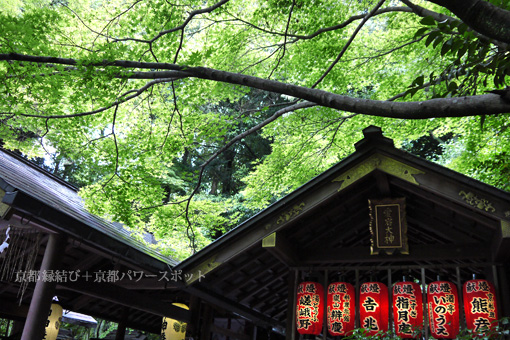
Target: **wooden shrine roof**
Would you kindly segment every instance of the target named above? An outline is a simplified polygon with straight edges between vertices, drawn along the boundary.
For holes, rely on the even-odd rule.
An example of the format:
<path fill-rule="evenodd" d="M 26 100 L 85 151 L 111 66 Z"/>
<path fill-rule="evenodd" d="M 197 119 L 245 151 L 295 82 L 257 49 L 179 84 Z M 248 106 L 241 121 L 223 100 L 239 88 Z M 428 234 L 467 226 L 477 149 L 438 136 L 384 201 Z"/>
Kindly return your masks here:
<path fill-rule="evenodd" d="M 79 230 L 78 225 L 85 226 L 99 233 L 106 241 L 105 247 L 111 247 L 113 242 L 118 242 L 120 246 L 124 245 L 146 255 L 173 266 L 177 262 L 169 257 L 163 256 L 152 248 L 146 246 L 141 242 L 131 237 L 131 233 L 125 229 L 119 224 L 115 224 L 100 218 L 86 210 L 82 199 L 78 194 L 75 187 L 43 170 L 15 154 L 5 150 L 0 151 L 0 185 L 7 193 L 3 201 L 9 205 L 15 205 L 20 209 L 24 209 L 28 214 L 37 211 L 39 220 L 44 221 L 46 218 L 48 223 L 55 224 L 55 220 L 61 218 L 63 222 L 72 220 L 73 225 L 57 226 L 57 228 L 65 228 L 66 233 L 82 238 L 86 235 Z M 22 203 L 32 203 L 37 202 L 37 207 L 22 206 Z M 153 260 L 152 265 L 161 268 L 165 267 Z"/>
<path fill-rule="evenodd" d="M 4 238 L 8 227 L 13 227 L 19 230 L 39 231 L 41 235 L 37 259 L 33 269 L 39 270 L 49 233 L 58 232 L 67 236 L 67 244 L 62 251 L 63 257 L 61 270 L 66 272 L 67 281 L 57 283 L 56 295 L 64 308 L 77 312 L 118 322 L 127 317 L 127 327 L 158 333 L 161 329 L 162 315 L 189 321 L 189 312 L 170 304 L 179 298 L 179 290 L 164 290 L 175 286 L 174 282 L 163 279 L 176 263 L 173 259 L 166 257 L 134 238 L 121 225 L 108 222 L 88 212 L 74 187 L 18 156 L 5 150 L 0 150 L 0 195 L 1 200 L 0 207 L 0 214 L 10 209 L 5 218 L 0 220 L 0 232 Z M 20 282 L 13 282 L 12 278 L 0 280 L 0 316 L 14 317 L 23 319 L 26 315 L 35 283 L 31 282 L 20 300 Z M 71 282 L 69 272 L 74 274 L 79 270 L 81 274 L 78 280 Z M 26 252 L 37 245 L 29 244 Z"/>
<path fill-rule="evenodd" d="M 364 130 L 365 138 L 356 144 L 355 153 L 242 224 L 193 256 L 180 263 L 175 268 L 201 279 L 190 283 L 187 289 L 192 295 L 213 297 L 217 305 L 244 316 L 261 325 L 276 327 L 285 327 L 289 302 L 289 284 L 296 272 L 322 271 L 330 277 L 342 276 L 344 280 L 353 282 L 357 272 L 361 283 L 373 277 L 386 281 L 389 275 L 405 275 L 420 279 L 423 267 L 427 282 L 434 281 L 439 273 L 445 278 L 459 273 L 465 281 L 474 273 L 483 274 L 487 266 L 506 264 L 510 256 L 510 194 L 395 148 L 391 139 L 384 138 L 378 127 L 370 127 Z M 369 209 L 367 200 L 386 197 L 405 197 L 410 255 L 370 255 Z"/>
<path fill-rule="evenodd" d="M 146 276 L 139 280 L 125 279 L 115 282 L 67 282 L 57 284 L 57 295 L 64 308 L 77 312 L 116 321 L 127 317 L 128 327 L 156 332 L 160 329 L 162 314 L 185 321 L 190 319 L 190 313 L 171 305 L 175 301 L 188 301 L 191 294 L 230 313 L 240 315 L 264 327 L 282 330 L 285 326 L 290 296 L 289 287 L 297 272 L 320 271 L 332 278 L 341 274 L 344 280 L 353 282 L 356 275 L 361 283 L 373 277 L 379 280 L 387 280 L 389 275 L 403 275 L 419 277 L 423 268 L 428 282 L 435 280 L 437 274 L 447 277 L 458 272 L 463 279 L 469 279 L 472 273 L 483 274 L 488 266 L 506 264 L 510 258 L 510 194 L 395 148 L 376 126 L 364 130 L 365 138 L 356 144 L 356 151 L 338 164 L 251 218 L 188 259 L 178 264 L 129 237 L 126 231 L 87 212 L 84 208 L 75 188 L 8 152 L 0 151 L 0 188 L 6 193 L 1 202 L 11 207 L 9 221 L 0 221 L 0 231 L 10 225 L 25 227 L 30 226 L 46 232 L 62 232 L 68 236 L 62 269 L 88 271 L 93 273 L 117 270 L 121 273 L 141 272 Z M 369 209 L 367 200 L 386 197 L 405 197 L 410 255 L 370 255 Z M 31 296 L 31 286 L 17 307 L 19 284 L 0 280 L 0 315 L 25 316 Z M 160 280 L 160 272 L 170 271 L 192 279 L 182 282 Z M 35 268 L 39 268 L 48 234 L 41 239 L 42 245 Z"/>

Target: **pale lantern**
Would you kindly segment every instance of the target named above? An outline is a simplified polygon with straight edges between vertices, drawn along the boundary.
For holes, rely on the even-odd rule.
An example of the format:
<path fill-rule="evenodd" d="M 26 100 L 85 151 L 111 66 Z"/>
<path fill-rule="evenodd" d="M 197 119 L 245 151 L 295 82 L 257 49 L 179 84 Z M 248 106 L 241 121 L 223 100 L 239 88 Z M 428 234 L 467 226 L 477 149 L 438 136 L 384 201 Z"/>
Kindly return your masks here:
<path fill-rule="evenodd" d="M 161 340 L 185 340 L 186 331 L 187 323 L 183 322 L 173 319 L 165 317 L 163 317 L 161 335 Z M 172 303 L 176 306 L 184 309 L 189 310 L 188 306 L 184 304 L 180 303 Z"/>
<path fill-rule="evenodd" d="M 62 322 L 63 308 L 59 304 L 53 303 L 51 306 L 46 324 L 45 331 L 44 335 L 42 339 L 45 340 L 56 340 Z"/>

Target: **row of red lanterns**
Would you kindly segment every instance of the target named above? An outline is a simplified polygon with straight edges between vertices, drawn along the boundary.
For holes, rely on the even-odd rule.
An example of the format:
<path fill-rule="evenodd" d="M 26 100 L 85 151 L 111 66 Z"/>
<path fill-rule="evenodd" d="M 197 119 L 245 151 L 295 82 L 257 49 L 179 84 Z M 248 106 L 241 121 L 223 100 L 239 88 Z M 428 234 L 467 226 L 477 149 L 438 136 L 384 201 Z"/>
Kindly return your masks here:
<path fill-rule="evenodd" d="M 429 284 L 427 291 L 428 316 L 431 334 L 436 338 L 440 339 L 455 338 L 459 332 L 459 315 L 460 309 L 457 288 L 453 283 L 446 281 L 437 281 Z M 395 332 L 399 336 L 403 338 L 413 338 L 420 333 L 423 327 L 423 303 L 421 286 L 416 283 L 412 282 L 398 282 L 393 285 L 392 304 Z M 497 310 L 494 286 L 487 280 L 469 280 L 463 286 L 463 294 L 464 308 L 467 328 L 477 332 L 482 332 L 492 327 L 497 319 Z M 342 336 L 347 335 L 355 329 L 355 289 L 352 284 L 344 282 L 336 282 L 329 285 L 327 289 L 327 306 L 326 315 L 329 334 L 333 336 Z M 369 282 L 361 284 L 360 291 L 359 315 L 361 327 L 365 329 L 369 335 L 388 331 L 389 323 L 389 296 L 387 286 L 379 282 Z M 324 292 L 322 285 L 315 282 L 303 282 L 298 286 L 296 315 L 297 329 L 300 334 L 308 334 L 317 335 L 321 333 L 323 328 Z"/>

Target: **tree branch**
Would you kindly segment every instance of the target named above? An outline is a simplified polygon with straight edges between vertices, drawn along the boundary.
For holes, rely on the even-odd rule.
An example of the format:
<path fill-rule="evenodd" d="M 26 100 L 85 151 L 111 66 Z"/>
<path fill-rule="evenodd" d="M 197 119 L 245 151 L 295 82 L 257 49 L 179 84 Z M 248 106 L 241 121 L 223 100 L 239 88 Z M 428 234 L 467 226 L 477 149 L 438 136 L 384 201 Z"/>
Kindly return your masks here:
<path fill-rule="evenodd" d="M 350 17 L 345 21 L 339 24 L 332 26 L 320 29 L 308 35 L 288 34 L 287 37 L 294 38 L 291 42 L 295 42 L 299 40 L 310 40 L 323 33 L 329 32 L 341 29 L 346 27 L 356 20 L 362 20 L 366 15 L 363 14 L 359 15 L 355 15 Z M 239 18 L 229 13 L 234 19 L 247 25 L 255 29 L 272 35 L 285 36 L 285 33 L 271 31 Z M 372 16 L 375 16 L 387 13 L 398 12 L 412 12 L 411 8 L 405 7 L 388 7 L 386 8 L 377 10 Z"/>
<path fill-rule="evenodd" d="M 509 44 L 510 42 L 510 12 L 494 5 L 487 1 L 477 0 L 428 0 L 428 1 L 449 9 L 465 23 L 474 30 L 487 37 Z"/>
<path fill-rule="evenodd" d="M 97 64 L 104 66 L 119 66 L 127 68 L 151 69 L 167 69 L 180 71 L 187 76 L 239 85 L 287 95 L 312 102 L 322 106 L 350 112 L 374 116 L 405 119 L 423 119 L 439 117 L 457 117 L 481 115 L 490 115 L 510 112 L 510 103 L 506 102 L 499 96 L 495 94 L 489 94 L 473 96 L 452 98 L 440 98 L 415 102 L 391 102 L 349 97 L 329 92 L 257 77 L 202 67 L 189 67 L 164 63 L 149 63 L 117 60 L 119 61 L 105 61 Z M 16 54 L 0 54 L 0 60 L 19 60 L 42 63 L 50 62 L 55 63 L 59 62 L 69 65 L 77 65 L 77 61 L 72 59 L 33 56 Z M 164 74 L 160 72 L 148 72 L 151 76 L 156 78 Z M 143 72 L 135 72 L 133 76 L 141 78 Z M 160 82 L 170 81 L 167 79 L 156 79 Z"/>
<path fill-rule="evenodd" d="M 453 22 L 460 22 L 460 20 L 454 18 L 443 14 L 432 11 L 420 6 L 415 4 L 408 0 L 401 0 L 404 4 L 408 6 L 414 13 L 421 17 L 425 17 L 429 16 L 433 18 L 436 22 L 446 22 L 444 21 Z M 487 42 L 488 40 L 492 39 L 470 28 L 471 31 L 480 39 Z M 505 49 L 508 49 L 508 44 L 504 42 L 500 41 L 494 41 L 495 44 Z"/>
<path fill-rule="evenodd" d="M 416 14 L 421 17 L 425 17 L 429 16 L 433 18 L 435 21 L 440 22 L 448 21 L 450 22 L 455 21 L 459 21 L 458 20 L 450 16 L 430 10 L 415 4 L 408 0 L 399 0 L 407 6 Z"/>
<path fill-rule="evenodd" d="M 43 115 L 37 114 L 17 113 L 17 115 L 27 117 L 39 118 L 50 119 L 59 119 L 79 117 L 93 115 L 107 110 L 115 106 L 117 111 L 118 105 L 119 105 L 139 96 L 143 93 L 148 89 L 153 86 L 160 83 L 164 83 L 172 81 L 172 79 L 157 79 L 148 83 L 139 89 L 137 90 L 131 90 L 126 92 L 120 96 L 121 97 L 111 104 L 92 111 L 83 112 L 75 114 L 61 115 Z M 11 114 L 9 113 L 0 112 L 0 115 Z M 131 95 L 126 97 L 129 93 L 134 93 Z"/>
<path fill-rule="evenodd" d="M 372 17 L 383 4 L 387 0 L 380 0 L 378 4 L 364 17 L 362 21 L 351 35 L 351 36 L 337 57 L 324 73 L 310 88 L 315 88 L 329 73 L 340 60 L 347 50 L 361 29 L 363 27 L 370 17 Z"/>
<path fill-rule="evenodd" d="M 217 3 L 209 7 L 198 10 L 195 10 L 190 13 L 184 22 L 180 25 L 176 27 L 166 30 L 160 32 L 150 40 L 137 39 L 131 38 L 127 38 L 115 39 L 114 42 L 133 41 L 141 42 L 146 43 L 153 43 L 160 38 L 165 35 L 178 31 L 184 31 L 185 28 L 194 17 L 200 14 L 209 13 L 229 2 L 231 0 L 222 0 Z"/>
<path fill-rule="evenodd" d="M 293 0 L 291 7 L 289 11 L 286 27 L 284 37 L 283 48 L 282 53 L 277 62 L 277 63 L 273 69 L 267 79 L 271 78 L 272 74 L 275 72 L 283 58 L 284 58 L 286 51 L 286 47 L 288 35 L 288 32 L 292 15 L 294 7 L 295 7 L 295 0 Z"/>

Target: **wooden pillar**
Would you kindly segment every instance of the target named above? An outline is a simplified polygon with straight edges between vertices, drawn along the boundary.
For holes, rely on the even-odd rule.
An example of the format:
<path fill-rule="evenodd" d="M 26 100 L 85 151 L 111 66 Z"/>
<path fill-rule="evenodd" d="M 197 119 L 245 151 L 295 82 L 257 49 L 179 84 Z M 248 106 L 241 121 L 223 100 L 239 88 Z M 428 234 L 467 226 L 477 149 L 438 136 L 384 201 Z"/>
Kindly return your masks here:
<path fill-rule="evenodd" d="M 286 340 L 295 340 L 297 332 L 296 329 L 296 314 L 297 296 L 298 274 L 298 270 L 289 270 L 288 289 L 288 304 L 287 309 L 286 332 Z"/>
<path fill-rule="evenodd" d="M 55 290 L 56 282 L 49 282 L 39 279 L 36 284 L 30 305 L 21 340 L 39 340 L 43 338 L 45 326 L 48 316 Z M 50 234 L 46 247 L 40 270 L 40 272 L 57 270 L 63 257 L 62 251 L 65 249 L 65 239 L 62 235 L 56 234 Z"/>
<path fill-rule="evenodd" d="M 391 310 L 392 308 L 393 291 L 392 286 L 393 285 L 392 278 L 392 272 L 390 267 L 388 270 L 387 268 L 387 280 L 388 294 L 389 292 L 388 299 L 390 300 L 388 300 L 390 308 Z M 388 327 L 390 331 L 392 328 L 393 322 L 394 320 L 393 319 L 394 317 L 392 312 L 390 309 L 389 315 L 389 320 Z"/>
<path fill-rule="evenodd" d="M 128 310 L 127 308 L 123 310 L 122 316 L 122 320 L 118 323 L 115 340 L 124 340 L 127 326 L 127 321 L 129 313 L 129 308 Z"/>
<path fill-rule="evenodd" d="M 126 329 L 126 325 L 124 321 L 122 321 L 119 323 L 118 324 L 116 332 L 115 340 L 124 340 L 125 336 Z"/>
<path fill-rule="evenodd" d="M 200 335 L 199 339 L 202 340 L 210 340 L 211 338 L 211 327 L 213 326 L 214 320 L 213 312 L 212 307 L 207 304 L 204 304 L 204 311 L 201 330 L 200 331 Z"/>
<path fill-rule="evenodd" d="M 464 311 L 463 292 L 462 279 L 460 269 L 457 265 L 456 270 L 456 282 L 458 294 L 459 304 L 459 320 L 460 328 L 462 329 L 466 329 L 466 325 Z"/>
<path fill-rule="evenodd" d="M 355 328 L 360 328 L 360 322 L 361 324 L 360 317 L 360 285 L 359 270 L 355 268 L 355 301 L 358 301 L 355 305 Z"/>
<path fill-rule="evenodd" d="M 199 334 L 200 328 L 199 330 L 201 311 L 201 302 L 200 298 L 199 298 L 194 295 L 190 295 L 189 306 L 191 314 L 191 319 L 186 328 L 187 336 L 194 339 L 199 339 Z"/>
<path fill-rule="evenodd" d="M 428 323 L 429 317 L 427 299 L 427 291 L 426 276 L 425 269 L 423 266 L 421 269 L 421 283 L 422 291 L 423 311 L 424 331 L 424 335 L 426 340 L 429 339 L 429 321 Z"/>
<path fill-rule="evenodd" d="M 323 281 L 323 285 L 325 292 L 325 293 L 322 298 L 324 299 L 323 304 L 323 313 L 324 317 L 323 324 L 323 340 L 327 340 L 328 332 L 328 328 L 327 319 L 328 321 L 327 312 L 327 292 L 329 279 L 329 275 L 328 270 L 325 270 L 324 273 Z"/>
<path fill-rule="evenodd" d="M 510 289 L 500 289 L 501 293 L 501 303 L 499 309 L 500 313 L 499 314 L 500 317 L 510 317 Z M 508 270 L 509 264 L 498 266 L 499 279 L 500 287 L 510 287 L 510 284 L 508 280 Z"/>

